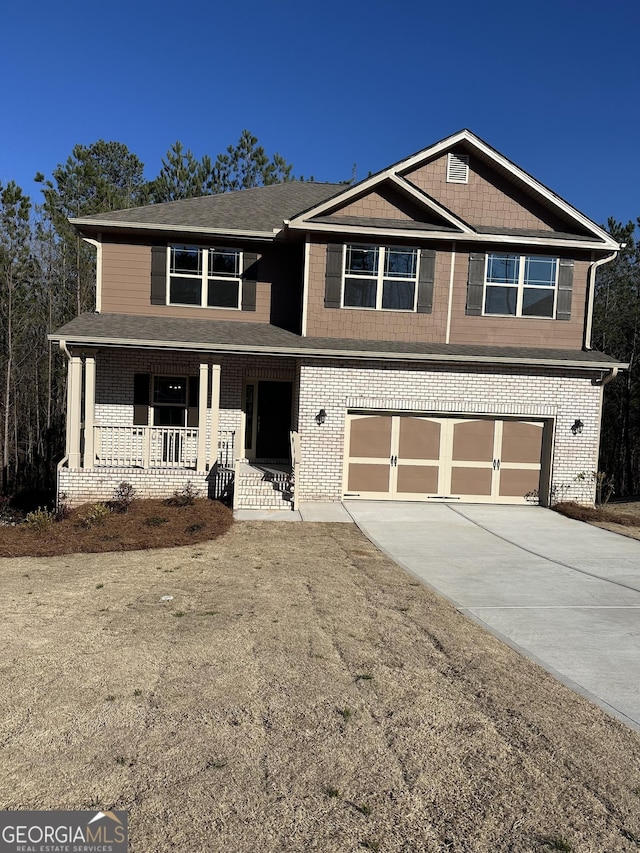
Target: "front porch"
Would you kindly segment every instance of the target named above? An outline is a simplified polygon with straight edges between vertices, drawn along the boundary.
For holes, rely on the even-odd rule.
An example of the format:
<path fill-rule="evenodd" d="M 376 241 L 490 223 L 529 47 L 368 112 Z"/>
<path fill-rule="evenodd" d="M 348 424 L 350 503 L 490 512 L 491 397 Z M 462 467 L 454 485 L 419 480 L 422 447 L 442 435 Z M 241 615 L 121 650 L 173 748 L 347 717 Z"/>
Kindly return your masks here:
<path fill-rule="evenodd" d="M 200 359 L 195 354 L 79 348 L 68 352 L 68 376 L 66 453 L 58 468 L 58 490 L 71 505 L 112 498 L 114 489 L 123 481 L 130 482 L 142 497 L 166 498 L 189 481 L 205 496 L 227 499 L 238 509 L 292 508 L 294 473 L 289 458 L 289 437 L 295 413 L 291 393 L 296 377 L 290 361 L 273 367 L 246 357 L 220 357 L 217 363 Z M 265 456 L 256 458 L 258 450 Z"/>

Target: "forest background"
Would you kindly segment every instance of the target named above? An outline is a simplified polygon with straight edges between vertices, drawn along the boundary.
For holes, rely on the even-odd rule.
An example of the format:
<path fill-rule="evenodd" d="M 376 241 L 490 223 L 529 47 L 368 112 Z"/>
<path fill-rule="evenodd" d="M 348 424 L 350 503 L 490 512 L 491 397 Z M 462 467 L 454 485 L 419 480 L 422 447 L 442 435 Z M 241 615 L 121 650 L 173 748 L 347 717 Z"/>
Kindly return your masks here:
<path fill-rule="evenodd" d="M 49 177 L 36 173 L 43 196 L 32 200 L 14 180 L 0 185 L 0 495 L 5 498 L 26 495 L 39 504 L 55 490 L 56 464 L 63 455 L 66 395 L 66 359 L 47 339 L 47 334 L 81 313 L 95 308 L 95 250 L 80 238 L 67 219 L 144 205 L 306 178 L 293 175 L 293 166 L 277 153 L 269 156 L 251 133 L 245 129 L 238 142 L 215 156 L 197 158 L 178 141 L 167 152 L 154 179 L 144 179 L 144 163 L 122 143 L 100 140 L 88 146 L 76 145 L 65 162 L 58 165 Z M 611 217 L 605 227 L 617 241 L 627 244 L 615 261 L 599 268 L 596 281 L 593 346 L 631 366 L 605 388 L 602 435 L 599 471 L 604 472 L 619 498 L 640 494 L 640 372 L 638 368 L 640 321 L 640 243 L 637 236 L 640 220 L 623 223 Z"/>

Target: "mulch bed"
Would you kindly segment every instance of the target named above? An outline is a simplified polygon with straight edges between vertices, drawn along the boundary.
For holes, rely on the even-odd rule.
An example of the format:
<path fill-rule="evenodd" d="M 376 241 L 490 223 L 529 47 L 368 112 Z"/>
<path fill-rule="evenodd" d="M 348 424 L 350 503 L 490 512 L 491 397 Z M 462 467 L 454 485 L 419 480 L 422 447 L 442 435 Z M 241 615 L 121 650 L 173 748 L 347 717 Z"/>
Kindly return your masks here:
<path fill-rule="evenodd" d="M 233 522 L 232 511 L 220 503 L 206 499 L 196 499 L 190 504 L 179 506 L 164 500 L 134 500 L 126 512 L 95 510 L 97 504 L 86 504 L 74 510 L 65 518 L 58 520 L 41 515 L 38 523 L 24 523 L 14 526 L 0 526 L 0 557 L 51 556 L 77 552 L 90 553 L 172 547 L 197 543 L 215 538 L 225 533 Z"/>
<path fill-rule="evenodd" d="M 553 509 L 561 514 L 574 519 L 591 523 L 606 523 L 632 527 L 638 526 L 640 522 L 640 514 L 636 514 L 629 512 L 625 512 L 616 509 L 614 505 L 610 507 L 601 506 L 591 507 L 581 505 L 574 502 L 562 502 L 555 505 Z"/>

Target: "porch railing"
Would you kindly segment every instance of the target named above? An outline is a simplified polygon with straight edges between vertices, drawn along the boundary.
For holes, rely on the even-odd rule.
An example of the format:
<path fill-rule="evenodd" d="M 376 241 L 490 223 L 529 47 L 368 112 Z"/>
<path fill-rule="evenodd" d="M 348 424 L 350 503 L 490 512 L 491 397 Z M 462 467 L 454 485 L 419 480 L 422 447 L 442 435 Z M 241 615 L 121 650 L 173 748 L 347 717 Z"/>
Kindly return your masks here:
<path fill-rule="evenodd" d="M 233 468 L 235 460 L 235 430 L 226 430 L 220 432 L 218 437 L 217 460 L 220 467 L 227 468 Z"/>
<path fill-rule="evenodd" d="M 150 427 L 94 426 L 95 463 L 97 467 L 183 468 L 197 468 L 198 428 Z"/>

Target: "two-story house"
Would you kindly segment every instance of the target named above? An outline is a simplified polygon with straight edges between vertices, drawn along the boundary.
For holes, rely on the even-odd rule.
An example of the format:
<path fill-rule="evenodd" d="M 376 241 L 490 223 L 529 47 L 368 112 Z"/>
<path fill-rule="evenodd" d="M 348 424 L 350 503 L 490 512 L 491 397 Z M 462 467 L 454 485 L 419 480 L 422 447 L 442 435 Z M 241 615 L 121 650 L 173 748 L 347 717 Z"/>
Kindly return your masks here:
<path fill-rule="evenodd" d="M 286 506 L 292 489 L 294 502 L 366 499 L 547 504 L 554 493 L 586 502 L 593 501 L 593 484 L 577 475 L 597 469 L 602 388 L 624 365 L 590 348 L 595 275 L 598 266 L 613 259 L 620 247 L 604 230 L 466 129 L 352 186 L 296 182 L 137 208 L 71 221 L 97 249 L 96 312 L 76 318 L 52 335 L 69 357 L 66 454 L 59 467 L 59 490 L 73 503 L 110 497 L 117 484 L 125 479 L 146 496 L 165 496 L 189 480 L 212 495 L 232 487 L 235 507 Z"/>

